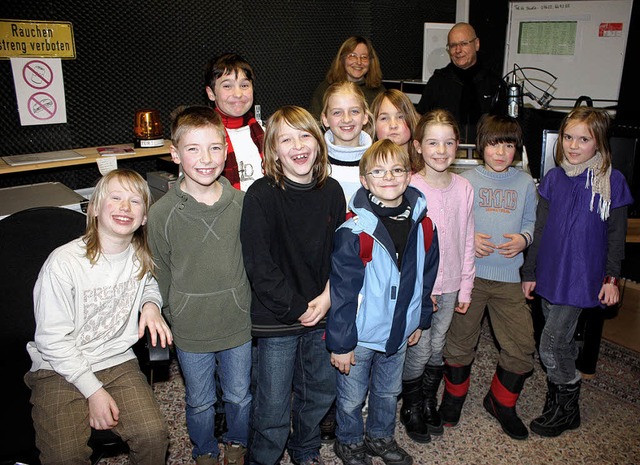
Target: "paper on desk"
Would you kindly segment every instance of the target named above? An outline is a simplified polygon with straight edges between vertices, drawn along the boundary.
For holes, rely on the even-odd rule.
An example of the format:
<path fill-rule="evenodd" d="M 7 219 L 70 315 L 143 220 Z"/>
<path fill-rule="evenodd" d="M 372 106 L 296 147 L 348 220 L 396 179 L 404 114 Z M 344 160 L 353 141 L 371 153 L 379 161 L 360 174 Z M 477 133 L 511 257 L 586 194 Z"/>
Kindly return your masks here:
<path fill-rule="evenodd" d="M 117 161 L 117 156 L 104 156 L 96 160 L 100 172 L 103 176 L 112 171 L 118 168 Z"/>

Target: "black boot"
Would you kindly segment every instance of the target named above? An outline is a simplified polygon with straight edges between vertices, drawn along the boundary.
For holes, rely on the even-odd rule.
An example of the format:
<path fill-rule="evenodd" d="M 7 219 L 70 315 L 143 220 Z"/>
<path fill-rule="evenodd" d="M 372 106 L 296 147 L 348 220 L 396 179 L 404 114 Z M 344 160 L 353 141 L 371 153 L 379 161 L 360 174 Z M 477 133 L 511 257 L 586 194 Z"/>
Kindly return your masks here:
<path fill-rule="evenodd" d="M 517 414 L 515 406 L 525 381 L 529 374 L 519 374 L 507 371 L 498 366 L 493 378 L 490 390 L 484 398 L 483 405 L 488 412 L 498 420 L 504 432 L 513 439 L 522 440 L 527 439 L 529 433 L 526 427 Z"/>
<path fill-rule="evenodd" d="M 427 365 L 423 374 L 422 381 L 422 386 L 424 398 L 423 417 L 424 422 L 427 426 L 430 434 L 435 435 L 442 435 L 444 430 L 441 417 L 437 408 L 437 395 L 440 383 L 443 377 L 444 370 L 444 366 L 431 366 Z"/>
<path fill-rule="evenodd" d="M 580 418 L 579 401 L 581 380 L 574 384 L 565 384 L 557 385 L 549 383 L 549 392 L 547 395 L 550 400 L 549 405 L 545 404 L 545 409 L 540 417 L 533 420 L 530 425 L 531 430 L 540 435 L 546 437 L 555 437 L 568 430 L 577 429 L 580 425 Z"/>
<path fill-rule="evenodd" d="M 461 366 L 456 366 L 445 364 L 444 373 L 445 388 L 439 410 L 443 425 L 449 427 L 455 427 L 459 422 L 461 411 L 469 389 L 471 365 Z"/>
<path fill-rule="evenodd" d="M 334 400 L 329 410 L 322 420 L 320 424 L 321 442 L 330 444 L 334 442 L 336 438 L 335 432 L 336 428 L 336 405 Z"/>
<path fill-rule="evenodd" d="M 416 379 L 402 382 L 402 407 L 400 411 L 400 419 L 406 430 L 407 436 L 414 441 L 420 443 L 428 443 L 431 439 L 427 425 L 424 422 L 422 415 L 423 406 L 422 387 L 422 377 Z"/>

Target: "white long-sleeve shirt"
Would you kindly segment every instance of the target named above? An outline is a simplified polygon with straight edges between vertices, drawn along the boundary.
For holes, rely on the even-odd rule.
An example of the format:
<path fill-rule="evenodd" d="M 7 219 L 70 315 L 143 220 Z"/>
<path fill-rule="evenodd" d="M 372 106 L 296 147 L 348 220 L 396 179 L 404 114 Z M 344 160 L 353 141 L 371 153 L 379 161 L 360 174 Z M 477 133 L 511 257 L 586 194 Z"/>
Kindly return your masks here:
<path fill-rule="evenodd" d="M 26 345 L 32 361 L 31 371 L 42 369 L 54 370 L 79 389 L 86 398 L 103 386 L 93 373 L 120 364 L 135 357 L 132 347 L 138 339 L 138 316 L 144 302 L 155 302 L 161 309 L 162 301 L 157 283 L 150 275 L 141 280 L 137 278 L 139 264 L 131 245 L 122 253 L 110 255 L 101 255 L 96 264 L 92 266 L 85 255 L 86 251 L 82 239 L 76 239 L 54 250 L 43 265 L 34 288 L 34 309 L 36 324 L 35 339 Z"/>

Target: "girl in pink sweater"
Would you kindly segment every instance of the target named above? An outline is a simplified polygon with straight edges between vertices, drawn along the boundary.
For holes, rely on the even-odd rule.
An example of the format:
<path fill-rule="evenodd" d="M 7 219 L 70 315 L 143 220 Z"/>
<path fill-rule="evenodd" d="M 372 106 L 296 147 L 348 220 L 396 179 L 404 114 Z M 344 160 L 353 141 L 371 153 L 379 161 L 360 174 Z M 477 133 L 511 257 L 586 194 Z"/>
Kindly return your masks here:
<path fill-rule="evenodd" d="M 466 179 L 447 170 L 455 158 L 459 141 L 459 128 L 452 114 L 445 110 L 436 109 L 427 113 L 418 121 L 410 150 L 413 174 L 411 184 L 423 192 L 427 200 L 428 216 L 435 224 L 438 231 L 440 255 L 438 273 L 431 297 L 434 304 L 434 312 L 431 328 L 423 333 L 419 343 L 408 348 L 403 375 L 403 405 L 401 411 L 401 420 L 405 426 L 409 437 L 415 441 L 424 443 L 430 441 L 430 435 L 443 435 L 443 425 L 437 410 L 436 395 L 443 376 L 444 366 L 443 353 L 446 334 L 455 312 L 465 313 L 469 307 L 475 274 L 474 222 L 473 217 L 473 188 Z"/>

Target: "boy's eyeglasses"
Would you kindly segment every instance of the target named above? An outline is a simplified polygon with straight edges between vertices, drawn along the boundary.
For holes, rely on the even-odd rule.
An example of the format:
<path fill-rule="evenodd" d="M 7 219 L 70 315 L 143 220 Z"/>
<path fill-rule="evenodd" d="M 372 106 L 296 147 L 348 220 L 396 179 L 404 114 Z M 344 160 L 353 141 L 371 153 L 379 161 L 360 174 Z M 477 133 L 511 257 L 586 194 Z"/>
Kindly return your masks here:
<path fill-rule="evenodd" d="M 352 61 L 360 61 L 363 63 L 365 63 L 369 62 L 370 58 L 368 55 L 359 55 L 355 53 L 351 53 L 346 56 L 347 60 Z"/>
<path fill-rule="evenodd" d="M 400 177 L 406 174 L 408 170 L 401 168 L 394 168 L 389 170 L 379 169 L 375 169 L 365 174 L 371 175 L 374 178 L 381 178 L 385 177 L 387 172 L 391 173 L 393 177 Z"/>
<path fill-rule="evenodd" d="M 449 50 L 459 48 L 457 47 L 465 48 L 475 41 L 478 38 L 472 38 L 472 39 L 455 43 L 447 44 L 446 46 L 446 50 L 449 51 Z"/>

